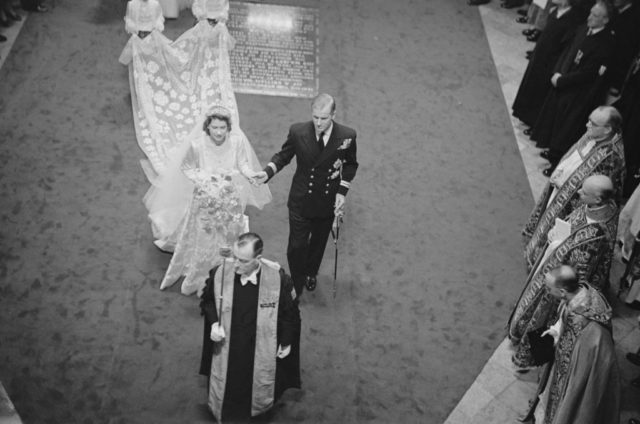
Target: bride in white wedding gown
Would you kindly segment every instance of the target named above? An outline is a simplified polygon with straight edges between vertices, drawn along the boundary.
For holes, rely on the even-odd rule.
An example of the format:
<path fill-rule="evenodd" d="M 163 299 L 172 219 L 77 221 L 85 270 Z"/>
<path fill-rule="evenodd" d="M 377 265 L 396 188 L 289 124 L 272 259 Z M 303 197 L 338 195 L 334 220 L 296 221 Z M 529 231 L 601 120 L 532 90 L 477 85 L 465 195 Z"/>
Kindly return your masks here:
<path fill-rule="evenodd" d="M 253 149 L 242 132 L 233 128 L 230 111 L 222 107 L 214 107 L 206 117 L 202 129 L 198 131 L 178 149 L 166 169 L 153 184 L 144 199 L 153 225 L 155 244 L 163 250 L 174 252 L 169 266 L 161 283 L 160 289 L 168 288 L 183 276 L 182 293 L 188 295 L 203 287 L 209 270 L 220 261 L 219 248 L 231 245 L 238 235 L 248 230 L 248 218 L 243 214 L 246 204 L 261 208 L 272 199 L 267 185 L 254 185 L 253 176 L 261 167 Z"/>
<path fill-rule="evenodd" d="M 156 245 L 166 251 L 174 252 L 171 263 L 160 285 L 164 289 L 183 277 L 182 292 L 189 295 L 203 285 L 208 271 L 219 259 L 218 248 L 249 225 L 243 211 L 247 204 L 260 208 L 271 200 L 268 186 L 253 187 L 250 182 L 253 172 L 261 170 L 257 157 L 239 126 L 237 105 L 231 82 L 228 51 L 234 43 L 223 20 L 212 22 L 207 14 L 173 42 L 163 35 L 159 26 L 142 37 L 133 29 L 141 18 L 147 21 L 154 17 L 159 22 L 158 14 L 137 13 L 135 8 L 144 3 L 157 3 L 156 0 L 131 0 L 126 19 L 128 32 L 132 34 L 120 57 L 120 62 L 128 66 L 136 138 L 147 159 L 141 161 L 143 169 L 152 185 L 144 200 L 149 212 Z M 227 0 L 213 0 L 223 5 Z"/>

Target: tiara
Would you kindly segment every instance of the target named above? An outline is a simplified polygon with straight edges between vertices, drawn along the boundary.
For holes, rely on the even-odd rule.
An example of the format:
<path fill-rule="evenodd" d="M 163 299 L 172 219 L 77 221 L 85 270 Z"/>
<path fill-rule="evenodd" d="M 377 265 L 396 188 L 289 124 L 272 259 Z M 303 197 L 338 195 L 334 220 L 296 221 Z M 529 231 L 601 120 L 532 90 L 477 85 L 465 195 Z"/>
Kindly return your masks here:
<path fill-rule="evenodd" d="M 215 115 L 213 114 L 218 115 L 226 117 L 230 119 L 231 118 L 231 114 L 230 110 L 223 106 L 219 105 L 215 105 L 210 108 L 207 111 L 206 115 L 208 116 Z"/>

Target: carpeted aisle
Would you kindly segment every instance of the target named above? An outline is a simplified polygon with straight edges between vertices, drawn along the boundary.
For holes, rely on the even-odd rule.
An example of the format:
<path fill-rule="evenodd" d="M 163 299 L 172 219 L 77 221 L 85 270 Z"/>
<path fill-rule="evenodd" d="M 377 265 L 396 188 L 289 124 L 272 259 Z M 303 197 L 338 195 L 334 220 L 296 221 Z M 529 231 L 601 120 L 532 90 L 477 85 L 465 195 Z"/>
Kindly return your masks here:
<path fill-rule="evenodd" d="M 340 248 L 338 299 L 330 297 L 334 247 L 329 244 L 317 291 L 303 295 L 303 391 L 289 392 L 274 413 L 273 422 L 339 423 L 344 422 L 442 423 L 503 337 L 503 327 L 523 277 L 519 230 L 531 207 L 532 199 L 477 10 L 462 2 L 394 0 L 329 0 L 306 3 L 321 8 L 320 89 L 337 95 L 338 120 L 358 129 L 360 169 L 348 198 L 348 210 Z M 58 1 L 50 14 L 31 14 L 0 74 L 0 337 L 0 378 L 26 423 L 194 423 L 211 421 L 205 406 L 205 380 L 197 375 L 202 331 L 197 299 L 157 290 L 169 257 L 154 248 L 141 199 L 148 186 L 138 162 L 142 155 L 134 139 L 126 69 L 116 61 L 127 39 L 123 29 L 124 1 Z M 290 123 L 309 119 L 308 100 L 238 95 L 242 126 L 264 163 L 280 147 Z M 261 211 L 250 210 L 252 227 L 265 237 L 268 255 L 286 265 L 287 212 L 285 203 L 293 168 L 289 167 L 272 181 L 274 202 Z M 186 12 L 178 21 L 168 22 L 165 33 L 174 38 L 192 23 Z"/>

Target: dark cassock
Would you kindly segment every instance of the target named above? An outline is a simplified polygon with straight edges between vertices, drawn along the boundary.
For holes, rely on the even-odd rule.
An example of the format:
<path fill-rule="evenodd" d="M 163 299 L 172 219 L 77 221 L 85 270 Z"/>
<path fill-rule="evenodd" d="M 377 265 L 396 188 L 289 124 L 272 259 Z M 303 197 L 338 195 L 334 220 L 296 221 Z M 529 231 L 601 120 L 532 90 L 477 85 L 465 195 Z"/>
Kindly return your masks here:
<path fill-rule="evenodd" d="M 536 43 L 534 50 L 522 80 L 512 108 L 514 116 L 530 127 L 534 125 L 548 93 L 552 86 L 550 81 L 554 67 L 563 51 L 571 41 L 578 26 L 583 22 L 585 17 L 584 12 L 578 8 L 572 7 L 559 12 L 559 8 L 553 7 L 544 30 Z"/>
<path fill-rule="evenodd" d="M 208 406 L 218 421 L 235 421 L 246 422 L 269 411 L 286 388 L 301 388 L 299 365 L 300 316 L 297 304 L 292 296 L 293 284 L 290 277 L 274 262 L 261 260 L 261 268 L 257 275 L 257 285 L 250 282 L 242 284 L 240 275 L 235 273 L 232 260 L 227 260 L 223 278 L 222 265 L 212 269 L 201 296 L 201 310 L 205 320 L 200 374 L 209 377 L 208 396 Z M 221 295 L 222 299 L 222 315 L 221 320 L 226 336 L 221 342 L 213 342 L 210 337 L 212 323 L 218 322 L 218 308 Z M 283 359 L 275 357 L 279 346 L 291 346 L 291 353 Z"/>
<path fill-rule="evenodd" d="M 612 255 L 617 232 L 618 208 L 614 201 L 610 201 L 599 211 L 597 220 L 587 219 L 587 205 L 583 205 L 574 210 L 566 219 L 571 227 L 570 234 L 562 240 L 550 240 L 542 255 L 528 275 L 524 288 L 508 321 L 508 336 L 514 348 L 512 360 L 517 367 L 525 368 L 541 365 L 533 354 L 529 335 L 537 330 L 545 329 L 557 320 L 557 309 L 560 301 L 551 295 L 545 283 L 545 277 L 548 272 L 561 265 L 569 265 L 574 268 L 581 283 L 589 283 L 601 290 L 608 286 Z"/>
<path fill-rule="evenodd" d="M 622 132 L 623 136 L 626 165 L 626 177 L 624 183 L 623 195 L 626 199 L 631 195 L 640 182 L 640 51 L 639 51 L 632 63 L 630 68 L 619 99 L 612 105 L 617 108 L 623 117 L 623 128 Z"/>
<path fill-rule="evenodd" d="M 560 73 L 556 87 L 552 87 L 546 97 L 539 115 L 532 129 L 531 139 L 536 141 L 538 147 L 550 149 L 550 160 L 553 166 L 562 156 L 580 137 L 584 131 L 587 119 L 592 110 L 603 101 L 605 93 L 604 77 L 611 55 L 614 42 L 612 32 L 605 27 L 594 34 L 588 35 L 589 28 L 585 25 L 578 29 L 572 41 L 564 51 L 551 74 Z"/>
<path fill-rule="evenodd" d="M 625 79 L 635 55 L 640 47 L 640 6 L 634 3 L 631 3 L 614 17 L 610 26 L 615 38 L 615 46 L 606 78 L 609 85 L 618 92 L 622 89 Z"/>
<path fill-rule="evenodd" d="M 547 183 L 523 230 L 524 241 L 525 245 L 524 254 L 528 272 L 530 272 L 536 261 L 544 250 L 549 230 L 555 225 L 556 218 L 565 219 L 580 203 L 578 192 L 586 178 L 593 175 L 605 175 L 611 179 L 616 190 L 616 198 L 619 198 L 625 171 L 624 149 L 622 140 L 619 134 L 614 134 L 611 138 L 597 142 L 589 150 L 589 141 L 584 137 L 565 154 Z M 579 154 L 582 159 L 578 166 L 571 166 L 572 158 Z"/>
<path fill-rule="evenodd" d="M 587 284 L 582 284 L 574 298 L 567 302 L 563 301 L 559 314 L 560 320 L 553 326 L 559 328 L 559 337 L 555 350 L 553 366 L 547 381 L 535 414 L 535 423 L 550 424 L 607 424 L 620 422 L 620 377 L 612 335 L 611 315 L 613 311 L 601 292 Z"/>

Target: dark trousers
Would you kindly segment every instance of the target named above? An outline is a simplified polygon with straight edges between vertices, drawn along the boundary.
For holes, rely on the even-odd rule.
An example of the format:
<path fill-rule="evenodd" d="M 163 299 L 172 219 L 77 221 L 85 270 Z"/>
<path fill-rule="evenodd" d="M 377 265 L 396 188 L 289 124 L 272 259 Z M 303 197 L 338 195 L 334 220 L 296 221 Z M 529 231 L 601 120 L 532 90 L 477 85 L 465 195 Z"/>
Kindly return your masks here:
<path fill-rule="evenodd" d="M 333 217 L 308 218 L 304 217 L 289 209 L 289 224 L 290 230 L 287 251 L 288 262 L 296 293 L 300 294 L 305 281 L 305 276 L 313 276 L 317 275 L 322 259 L 333 221 Z"/>

